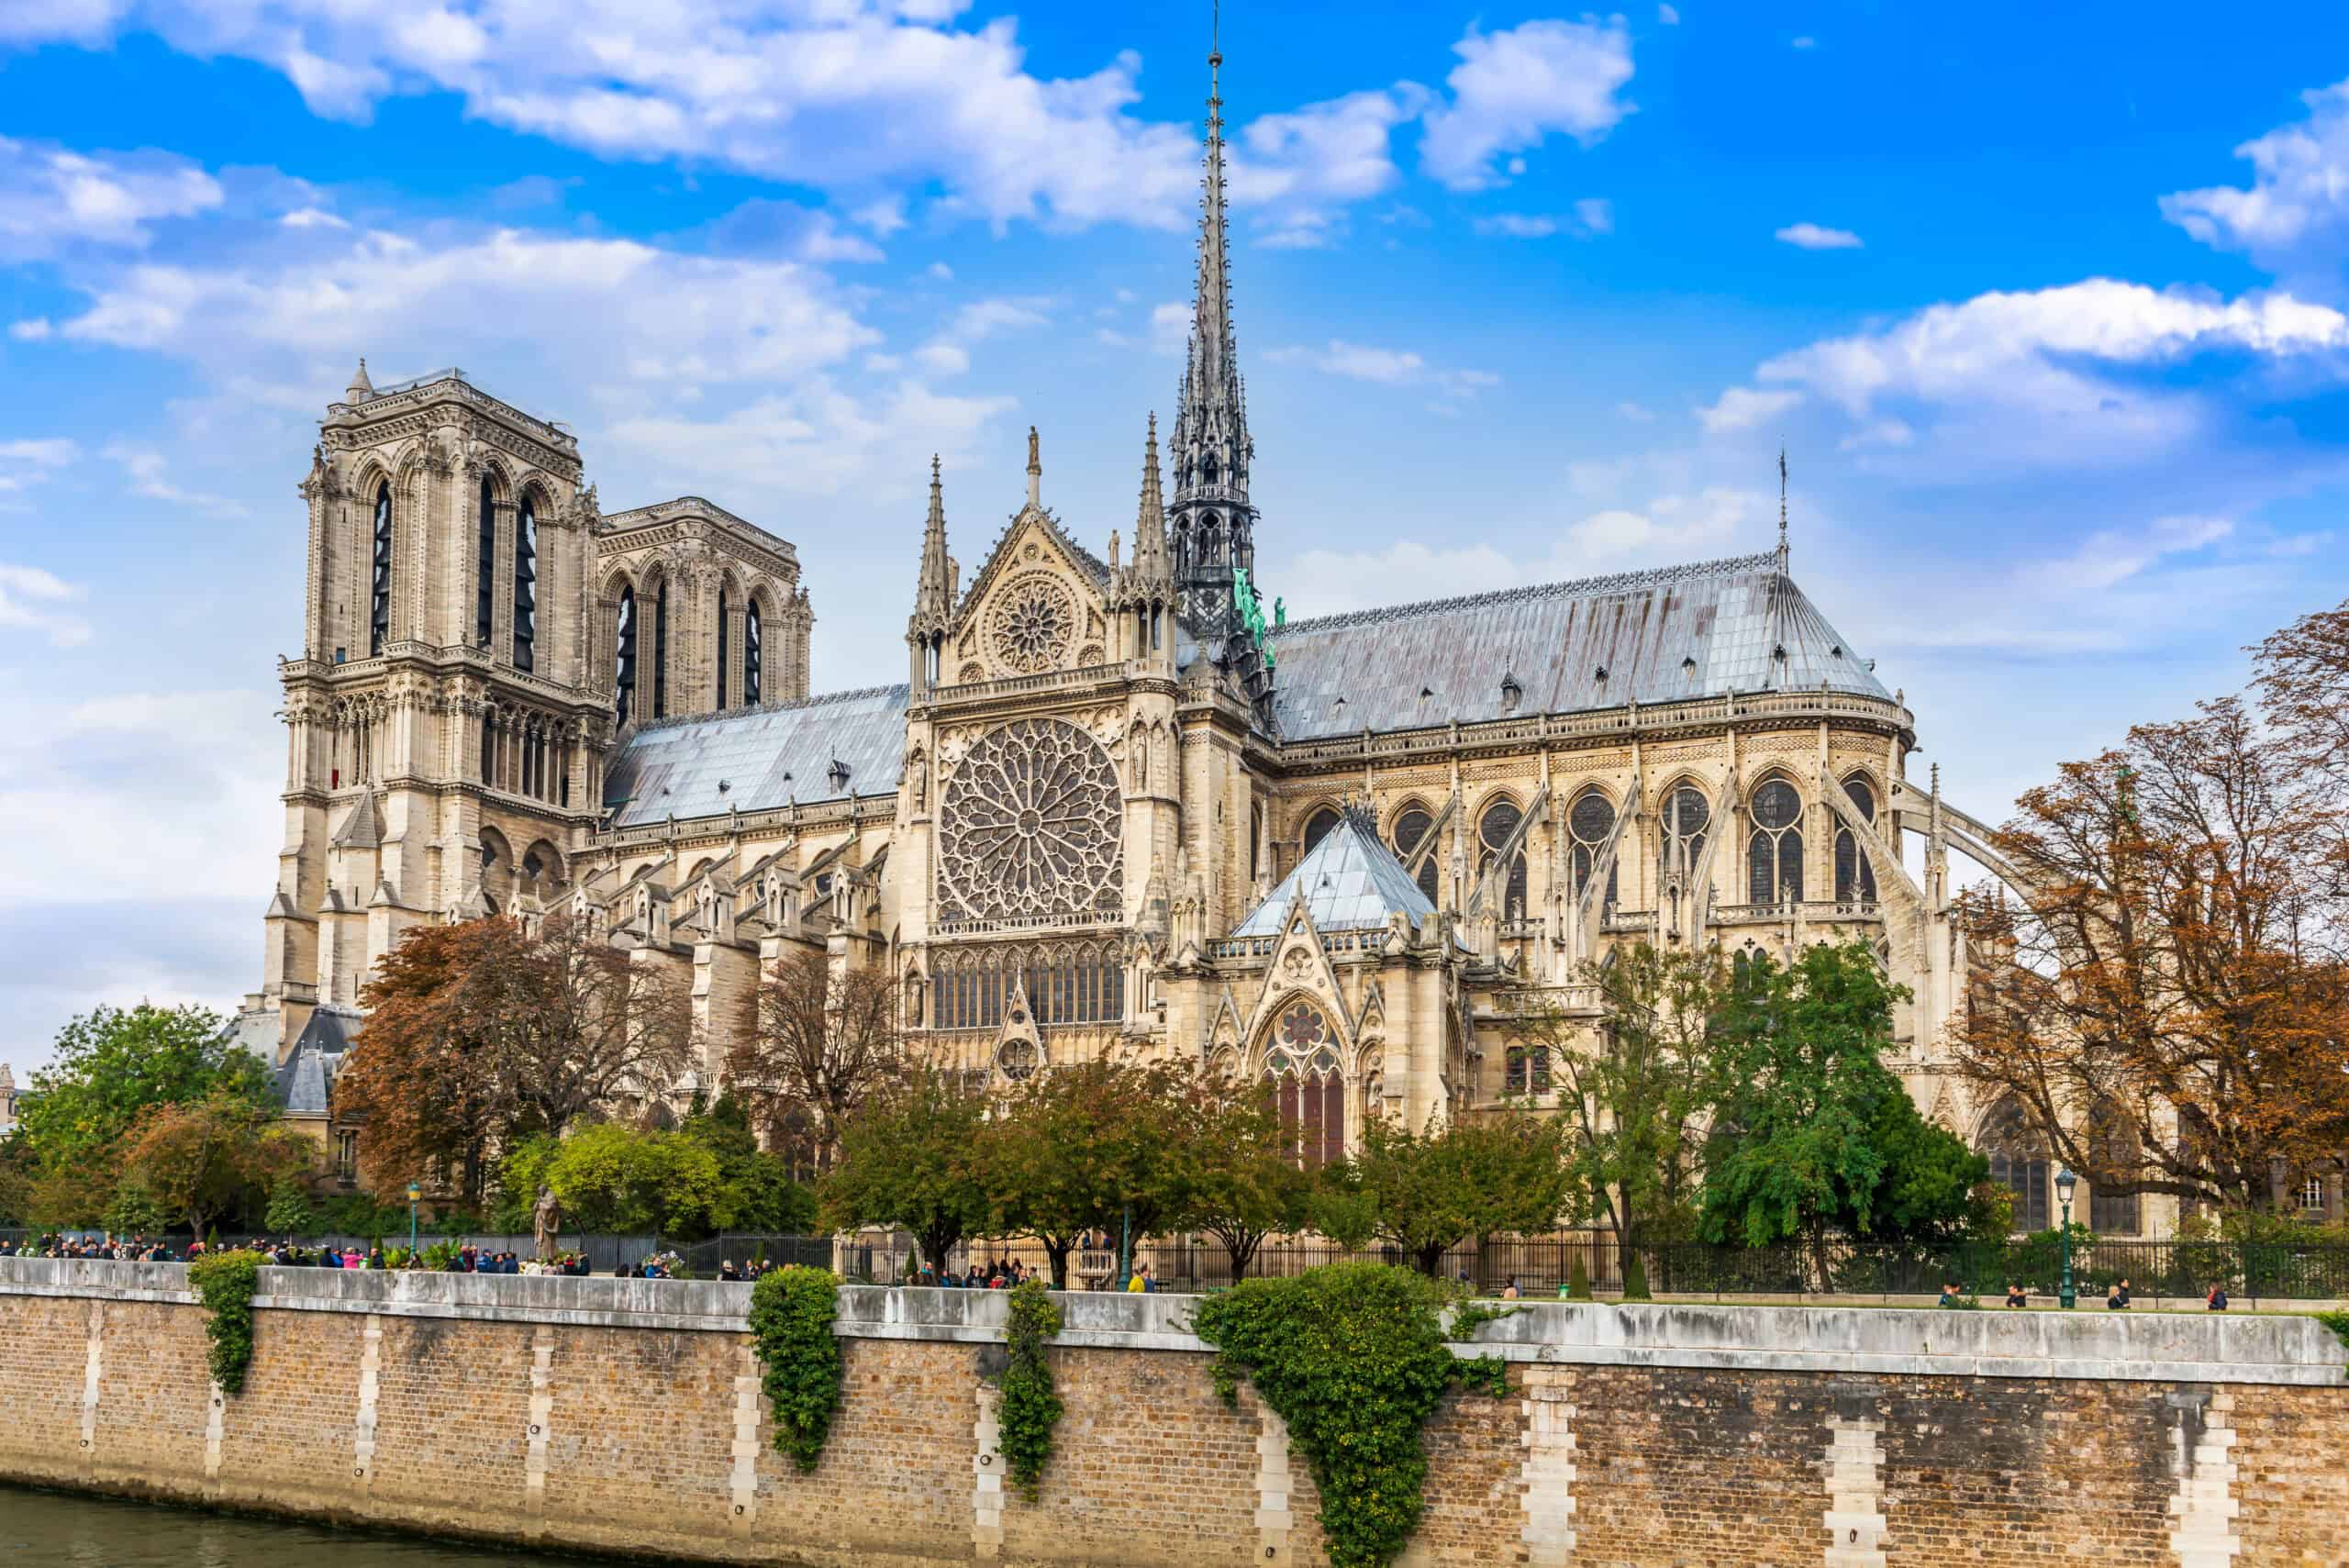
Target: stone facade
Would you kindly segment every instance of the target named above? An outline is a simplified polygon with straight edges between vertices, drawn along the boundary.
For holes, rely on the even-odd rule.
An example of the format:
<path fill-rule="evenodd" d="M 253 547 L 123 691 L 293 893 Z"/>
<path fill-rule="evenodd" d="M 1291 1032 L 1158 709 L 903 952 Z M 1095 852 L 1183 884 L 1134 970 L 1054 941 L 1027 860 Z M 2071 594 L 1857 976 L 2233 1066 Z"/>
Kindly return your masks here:
<path fill-rule="evenodd" d="M 1929 1115 L 1977 1143 L 2009 1130 L 1952 1073 L 1943 1039 L 1968 961 L 1952 909 L 1952 850 L 2008 876 L 1984 826 L 1909 776 L 1918 721 L 1795 584 L 1784 517 L 1775 551 L 1297 623 L 1258 598 L 1254 463 L 1229 304 L 1219 88 L 1209 101 L 1195 326 L 1165 462 L 1150 417 L 1130 539 L 1109 519 L 1063 520 L 1046 503 L 1041 439 L 1030 432 L 1025 496 L 967 577 L 954 555 L 936 464 L 915 559 L 905 684 L 807 696 L 809 606 L 792 546 L 696 497 L 605 514 L 569 434 L 447 373 L 385 389 L 360 375 L 326 419 L 309 480 L 310 594 L 303 656 L 284 664 L 289 740 L 286 842 L 268 917 L 264 979 L 242 1022 L 260 1050 L 328 1058 L 358 1029 L 357 991 L 375 959 L 417 921 L 563 908 L 693 986 L 706 1051 L 673 1099 L 709 1085 L 764 969 L 796 950 L 888 972 L 923 1051 L 980 1078 L 1105 1053 L 1219 1061 L 1275 1084 L 1303 1148 L 1353 1148 L 1374 1112 L 1420 1124 L 1551 1094 L 1536 1018 L 1587 1032 L 1599 1015 L 1587 968 L 1623 942 L 1783 956 L 1820 940 L 1863 940 L 1909 990 L 1892 1061 Z M 1339 837 L 1366 897 L 1337 901 L 1309 854 Z M 2047 1209 L 2050 1163 L 2005 1148 L 2017 1176 Z M 2134 1229 L 2158 1234 L 2174 1206 L 2135 1205 Z M 528 658 L 520 636 L 524 577 L 537 584 Z"/>
<path fill-rule="evenodd" d="M 1000 1296 L 852 1288 L 842 1294 L 845 1399 L 818 1470 L 803 1476 L 774 1452 L 744 1328 L 748 1287 L 655 1282 L 264 1271 L 251 1377 L 242 1396 L 216 1403 L 205 1373 L 203 1321 L 178 1267 L 0 1260 L 0 1361 L 12 1373 L 0 1427 L 0 1478 L 518 1542 L 720 1562 L 1320 1563 L 1317 1490 L 1279 1421 L 1244 1389 L 1235 1408 L 1213 1395 L 1209 1351 L 1184 1330 L 1189 1298 L 1073 1295 L 1052 1364 L 1066 1413 L 1036 1503 L 996 1487 L 981 1349 L 999 1340 Z M 1405 1561 L 1420 1564 L 1856 1564 L 1865 1562 L 2349 1564 L 2349 1496 L 2340 1485 L 2349 1410 L 2338 1342 L 2313 1319 L 1687 1307 L 1536 1304 L 1466 1348 L 1508 1360 L 1508 1397 L 1450 1396 L 1427 1428 L 1427 1511 Z"/>

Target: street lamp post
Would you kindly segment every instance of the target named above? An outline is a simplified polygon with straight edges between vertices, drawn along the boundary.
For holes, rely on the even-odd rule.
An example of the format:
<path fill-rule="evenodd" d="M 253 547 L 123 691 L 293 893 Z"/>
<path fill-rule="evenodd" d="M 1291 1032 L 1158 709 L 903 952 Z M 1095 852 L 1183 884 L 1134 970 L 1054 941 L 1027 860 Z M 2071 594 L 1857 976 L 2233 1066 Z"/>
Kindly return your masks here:
<path fill-rule="evenodd" d="M 411 1211 L 411 1235 L 409 1253 L 412 1261 L 417 1251 L 418 1239 L 417 1230 L 417 1207 L 421 1195 L 420 1184 L 412 1181 L 407 1184 L 406 1193 Z"/>
<path fill-rule="evenodd" d="M 2059 1306 L 2067 1310 L 2076 1307 L 2076 1298 L 2073 1272 L 2070 1212 L 2077 1178 L 2067 1169 L 2059 1169 L 2054 1179 L 2061 1205 L 2063 1219 L 2061 1235 L 2062 1268 Z"/>

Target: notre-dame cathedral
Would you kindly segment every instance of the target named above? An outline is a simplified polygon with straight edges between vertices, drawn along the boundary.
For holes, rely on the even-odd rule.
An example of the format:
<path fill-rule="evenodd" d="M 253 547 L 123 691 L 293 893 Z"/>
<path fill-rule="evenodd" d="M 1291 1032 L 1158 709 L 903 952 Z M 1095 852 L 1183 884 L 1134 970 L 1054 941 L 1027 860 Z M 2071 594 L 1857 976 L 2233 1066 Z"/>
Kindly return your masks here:
<path fill-rule="evenodd" d="M 1219 1060 L 1274 1084 L 1305 1152 L 1337 1154 L 1375 1113 L 1418 1124 L 1552 1091 L 1549 1062 L 1521 1026 L 1535 1012 L 1598 1019 L 1586 966 L 1620 942 L 1771 951 L 1863 937 L 1909 991 L 1894 1059 L 1926 1111 L 1995 1155 L 2025 1221 L 2045 1214 L 2047 1166 L 2014 1118 L 1973 1103 L 1940 1046 L 1967 962 L 1951 906 L 1950 849 L 2003 873 L 1985 827 L 1909 779 L 1915 718 L 1793 581 L 1783 517 L 1775 549 L 1740 557 L 1294 621 L 1256 579 L 1255 462 L 1229 301 L 1221 101 L 1210 89 L 1194 322 L 1171 431 L 1138 417 L 1140 497 L 1131 519 L 1063 519 L 1047 506 L 1031 431 L 1023 505 L 965 574 L 934 462 L 911 585 L 904 684 L 810 695 L 811 601 L 792 545 L 696 496 L 605 513 L 569 432 L 446 372 L 380 387 L 362 369 L 325 418 L 310 474 L 304 648 L 282 665 L 289 741 L 284 844 L 266 918 L 264 982 L 240 1018 L 244 1037 L 277 1063 L 290 1114 L 327 1125 L 333 1069 L 363 1024 L 356 998 L 373 962 L 418 923 L 562 908 L 690 981 L 707 1044 L 681 1095 L 709 1084 L 765 964 L 808 947 L 896 979 L 909 1036 L 934 1059 L 1005 1078 L 1108 1051 Z M 1920 881 L 1900 852 L 1908 833 L 1922 839 Z"/>

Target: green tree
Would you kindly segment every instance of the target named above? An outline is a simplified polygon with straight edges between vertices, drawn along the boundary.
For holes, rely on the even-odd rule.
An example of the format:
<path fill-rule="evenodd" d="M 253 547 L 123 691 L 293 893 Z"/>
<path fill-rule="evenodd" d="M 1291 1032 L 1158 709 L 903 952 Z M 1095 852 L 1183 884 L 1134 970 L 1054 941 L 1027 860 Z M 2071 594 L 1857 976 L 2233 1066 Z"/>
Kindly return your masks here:
<path fill-rule="evenodd" d="M 1235 1281 L 1244 1277 L 1251 1261 L 1269 1235 L 1297 1231 L 1307 1224 L 1316 1178 L 1301 1163 L 1292 1140 L 1284 1136 L 1276 1109 L 1260 1085 L 1202 1068 L 1183 1083 L 1184 1113 L 1167 1129 L 1185 1167 L 1181 1184 L 1188 1195 L 1181 1223 L 1212 1233 L 1226 1248 Z"/>
<path fill-rule="evenodd" d="M 722 1194 L 722 1176 L 717 1158 L 701 1143 L 677 1133 L 640 1132 L 609 1123 L 587 1127 L 562 1140 L 544 1163 L 541 1179 L 551 1188 L 570 1220 L 583 1229 L 603 1231 L 646 1231 L 686 1240 L 712 1230 Z"/>
<path fill-rule="evenodd" d="M 870 1096 L 839 1124 L 836 1160 L 818 1189 L 821 1222 L 829 1231 L 851 1231 L 872 1226 L 902 1229 L 914 1237 L 925 1260 L 942 1270 L 955 1246 L 988 1227 L 999 1207 L 986 1170 L 988 1101 L 951 1072 L 918 1068 Z"/>
<path fill-rule="evenodd" d="M 1723 1086 L 1705 1156 L 1704 1234 L 1707 1240 L 1763 1246 L 1797 1239 L 1809 1246 L 1821 1281 L 1828 1275 L 1825 1237 L 1833 1230 L 1869 1234 L 1887 1215 L 1887 1174 L 1902 1184 L 1877 1137 L 1879 1125 L 1895 1132 L 1906 1125 L 1887 1109 L 1889 1098 L 1908 1099 L 1906 1089 L 1880 1059 L 1890 1041 L 1893 1006 L 1909 993 L 1887 981 L 1867 944 L 1854 942 L 1809 948 L 1788 967 L 1759 955 L 1749 964 L 1711 1033 Z M 1910 1140 L 1913 1146 L 1931 1149 L 1931 1140 Z"/>
<path fill-rule="evenodd" d="M 1618 951 L 1611 963 L 1588 967 L 1585 977 L 1598 987 L 1605 1016 L 1591 1048 L 1582 1050 L 1575 1028 L 1553 1010 L 1534 1016 L 1524 1028 L 1526 1040 L 1549 1051 L 1571 1170 L 1598 1217 L 1615 1232 L 1626 1258 L 1640 1241 L 1684 1232 L 1693 1203 L 1699 1131 L 1716 1096 L 1716 1072 L 1708 1031 L 1725 994 L 1726 978 L 1718 955 L 1659 951 L 1643 942 Z"/>
<path fill-rule="evenodd" d="M 1580 1196 L 1565 1162 L 1562 1128 L 1556 1120 L 1510 1109 L 1491 1117 L 1430 1127 L 1419 1132 L 1375 1117 L 1368 1122 L 1357 1172 L 1362 1189 L 1373 1201 L 1375 1234 L 1397 1246 L 1420 1273 L 1434 1275 L 1446 1251 L 1466 1239 L 1550 1229 L 1580 1207 Z"/>
<path fill-rule="evenodd" d="M 1183 1110 L 1178 1071 L 1163 1063 L 1142 1066 L 1105 1059 L 1055 1067 L 1019 1084 L 982 1140 L 1005 1230 L 1035 1237 L 1046 1249 L 1055 1288 L 1066 1288 L 1068 1255 L 1088 1231 L 1117 1237 L 1127 1226 L 1135 1239 L 1163 1232 L 1187 1212 L 1186 1167 L 1167 1130 Z"/>
<path fill-rule="evenodd" d="M 275 1235 L 289 1237 L 306 1236 L 315 1233 L 317 1224 L 317 1214 L 306 1190 L 297 1180 L 281 1180 L 271 1192 L 263 1221 L 265 1229 Z"/>
<path fill-rule="evenodd" d="M 781 1158 L 760 1151 L 747 1105 L 731 1094 L 722 1094 L 713 1105 L 690 1114 L 680 1129 L 681 1134 L 707 1149 L 718 1163 L 721 1185 L 716 1222 L 720 1229 L 774 1234 L 807 1234 L 816 1224 L 816 1198 L 809 1186 L 795 1179 L 788 1164 Z"/>
<path fill-rule="evenodd" d="M 1968 1148 L 1961 1138 L 1922 1117 L 1906 1090 L 1882 1095 L 1867 1134 L 1885 1163 L 1868 1203 L 1867 1233 L 1877 1238 L 1942 1241 L 1965 1238 L 1993 1240 L 2006 1235 L 2009 1207 L 2004 1188 L 1990 1184 L 1988 1159 Z"/>
<path fill-rule="evenodd" d="M 316 1157 L 316 1146 L 299 1133 L 276 1122 L 273 1107 L 256 1103 L 225 1084 L 200 1101 L 150 1106 L 123 1140 L 120 1157 L 123 1180 L 141 1182 L 165 1213 L 185 1219 L 193 1233 L 202 1234 L 208 1223 L 250 1210 L 272 1185 L 305 1173 Z"/>
<path fill-rule="evenodd" d="M 140 1236 L 162 1230 L 169 1224 L 169 1217 L 156 1200 L 142 1175 L 132 1174 L 118 1181 L 105 1212 L 104 1224 L 108 1232 L 117 1236 Z"/>
<path fill-rule="evenodd" d="M 197 1006 L 162 1008 L 143 1003 L 128 1009 L 103 1006 L 71 1020 L 57 1036 L 52 1061 L 35 1073 L 20 1112 L 19 1138 L 35 1174 L 106 1173 L 119 1141 L 151 1106 L 202 1101 L 217 1094 L 262 1109 L 272 1105 L 268 1073 L 260 1059 L 234 1043 L 219 1016 Z"/>

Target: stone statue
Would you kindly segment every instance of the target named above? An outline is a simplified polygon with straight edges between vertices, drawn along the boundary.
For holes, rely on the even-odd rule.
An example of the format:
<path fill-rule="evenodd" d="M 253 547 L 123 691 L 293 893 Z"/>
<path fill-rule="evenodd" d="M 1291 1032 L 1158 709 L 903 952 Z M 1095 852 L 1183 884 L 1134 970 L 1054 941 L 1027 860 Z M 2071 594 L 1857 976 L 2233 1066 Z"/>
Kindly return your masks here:
<path fill-rule="evenodd" d="M 1275 627 L 1285 627 L 1286 621 L 1285 598 L 1276 595 L 1275 606 Z"/>
<path fill-rule="evenodd" d="M 537 1261 L 543 1262 L 553 1261 L 560 1222 L 560 1205 L 551 1188 L 541 1187 L 533 1213 L 534 1245 Z"/>
<path fill-rule="evenodd" d="M 1032 472 L 1041 468 L 1039 438 L 1036 427 L 1031 425 L 1028 437 L 1029 450 L 1028 465 Z"/>

